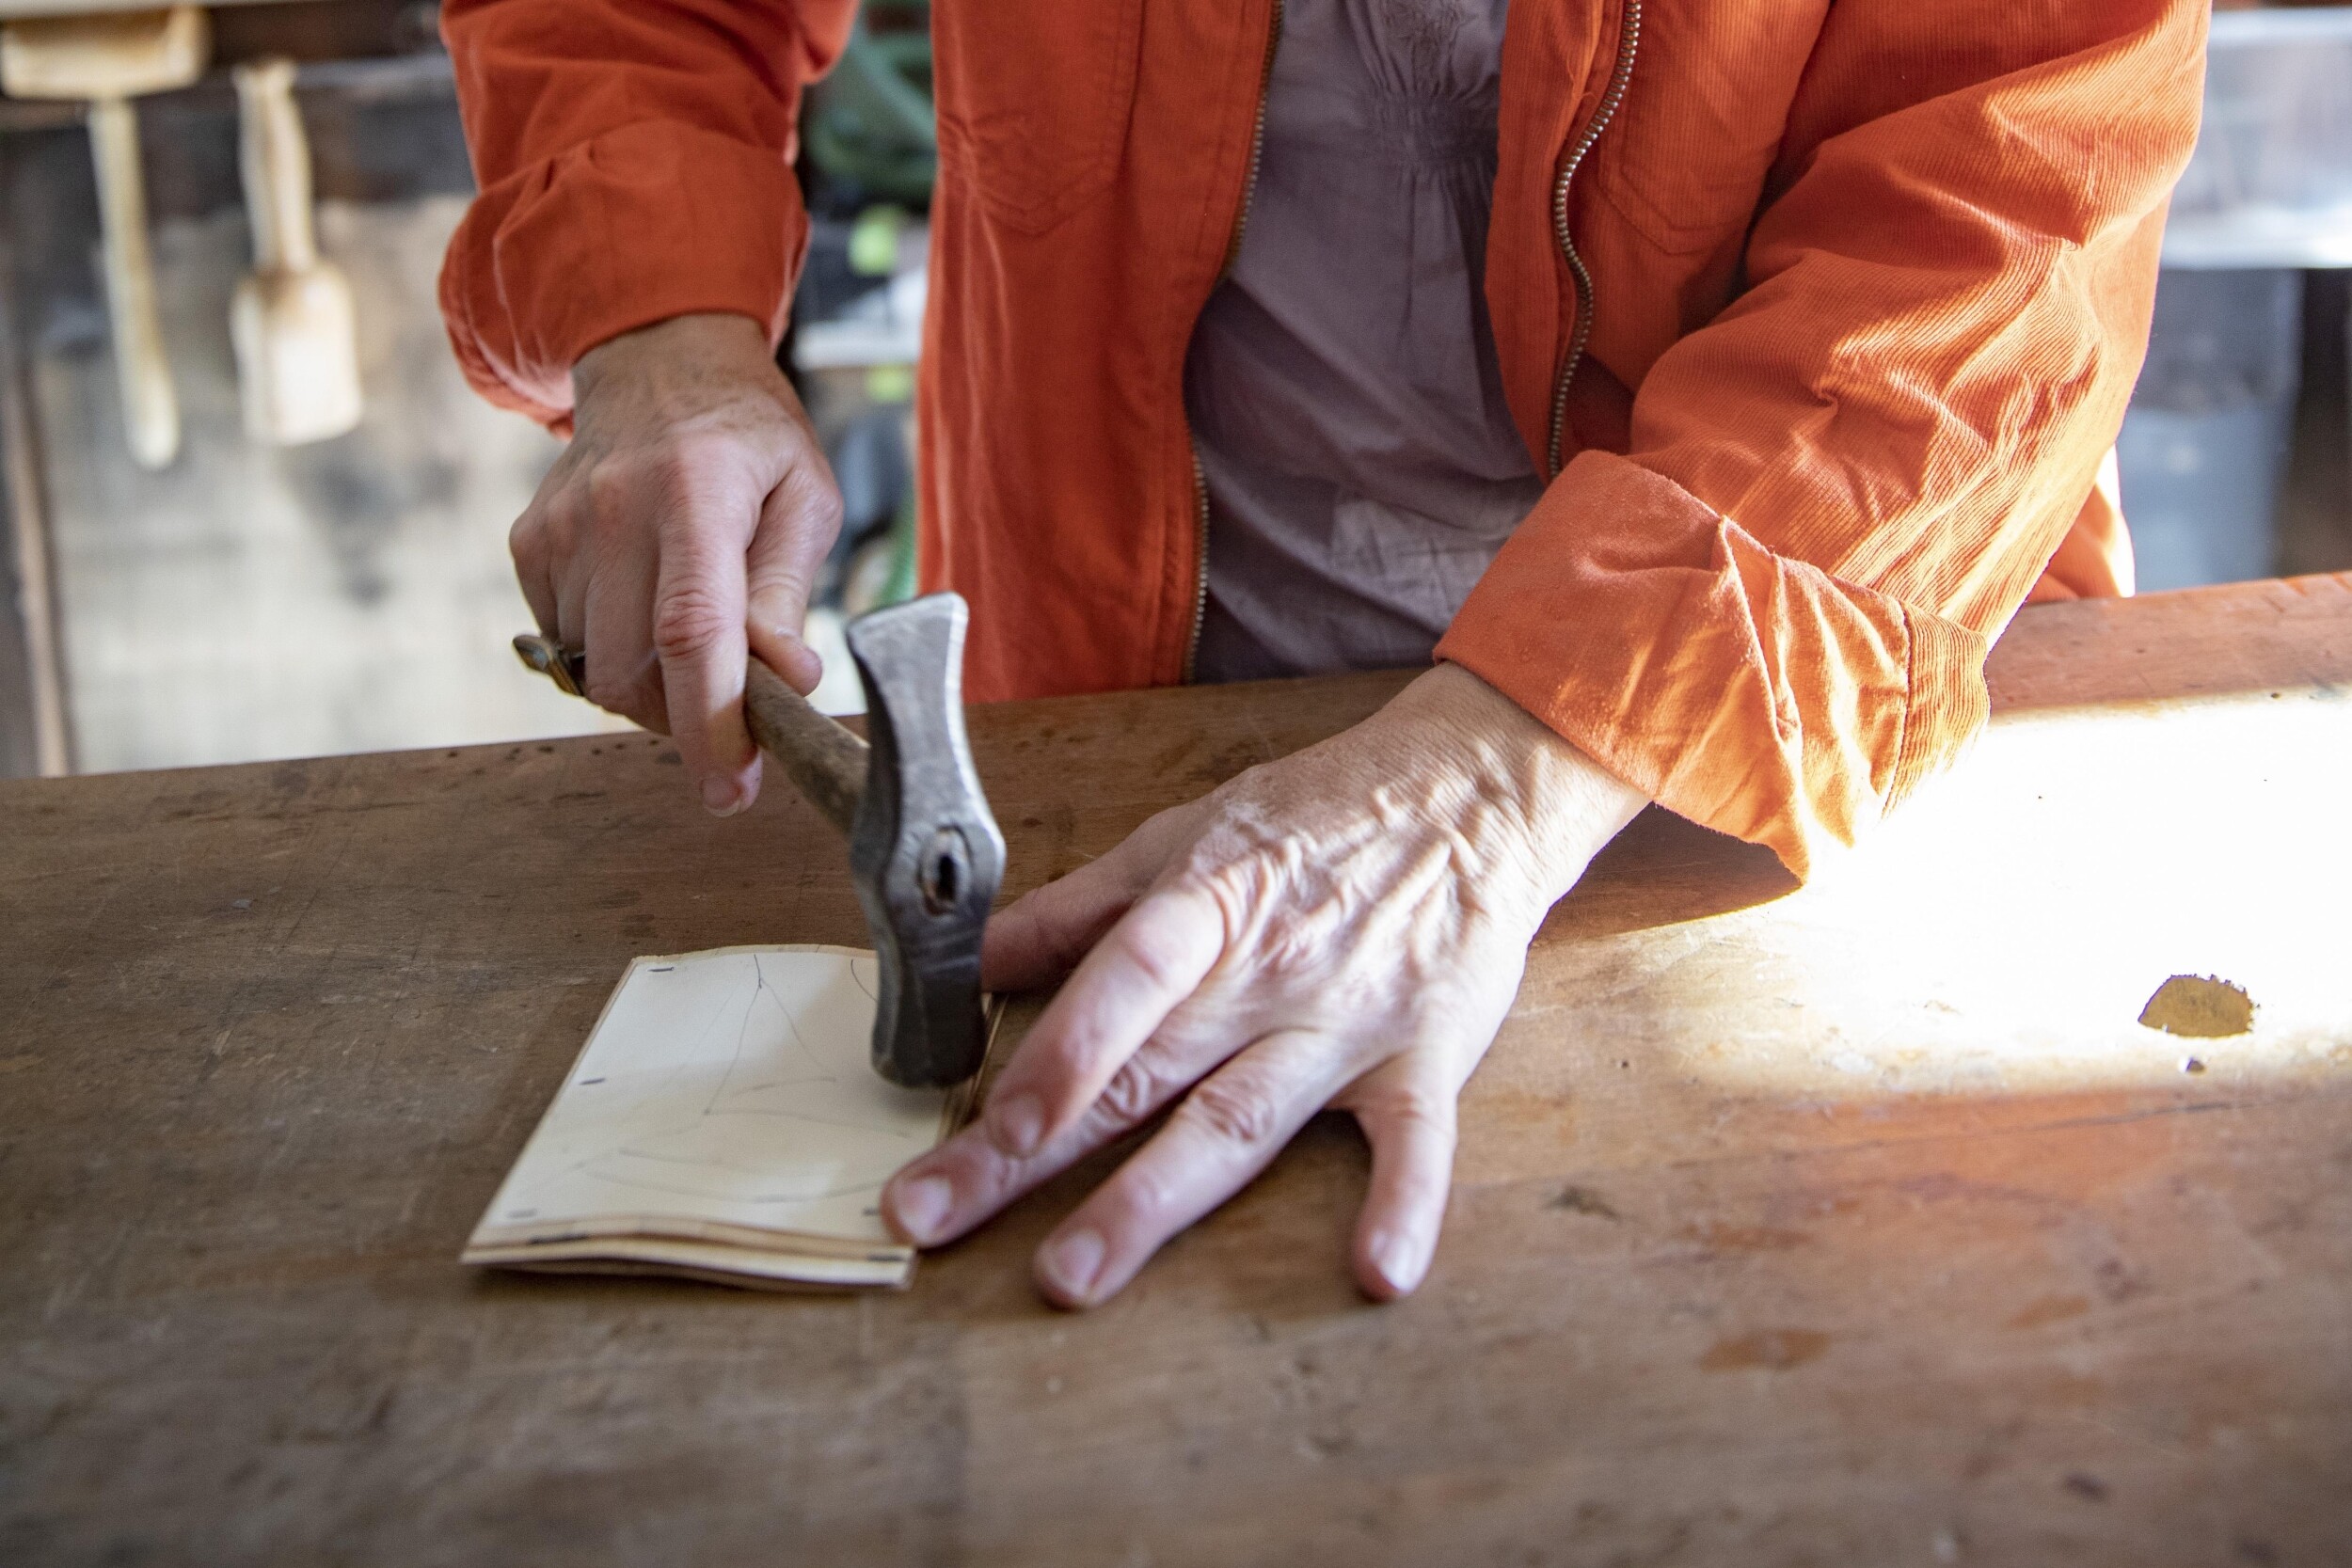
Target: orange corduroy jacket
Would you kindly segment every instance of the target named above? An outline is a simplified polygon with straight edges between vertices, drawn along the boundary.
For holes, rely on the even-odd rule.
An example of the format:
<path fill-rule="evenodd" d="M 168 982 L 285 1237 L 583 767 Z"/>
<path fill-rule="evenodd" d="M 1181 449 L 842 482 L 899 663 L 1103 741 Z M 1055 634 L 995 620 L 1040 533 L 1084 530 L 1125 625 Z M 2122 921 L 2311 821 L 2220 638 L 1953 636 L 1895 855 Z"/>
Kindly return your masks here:
<path fill-rule="evenodd" d="M 2145 348 L 2166 197 L 2194 141 L 2201 94 L 2205 0 L 1514 0 L 1502 52 L 1500 156 L 1485 284 L 1512 414 L 1550 485 L 1467 601 L 1439 648 L 1670 810 L 1774 849 L 1800 875 L 1954 755 L 1984 722 L 1987 645 L 2026 598 L 2129 592 L 2130 552 L 2105 465 Z M 1279 0 L 934 0 L 941 164 L 919 395 L 922 578 L 973 602 L 966 689 L 977 700 L 1169 684 L 1185 679 L 1202 596 L 1205 504 L 1183 408 L 1182 370 L 1194 323 L 1239 241 Z M 854 11 L 850 0 L 450 0 L 443 13 L 481 192 L 449 249 L 441 295 L 459 360 L 486 396 L 564 429 L 575 360 L 619 332 L 687 311 L 737 311 L 780 333 L 806 229 L 790 166 L 799 90 L 834 58 Z"/>

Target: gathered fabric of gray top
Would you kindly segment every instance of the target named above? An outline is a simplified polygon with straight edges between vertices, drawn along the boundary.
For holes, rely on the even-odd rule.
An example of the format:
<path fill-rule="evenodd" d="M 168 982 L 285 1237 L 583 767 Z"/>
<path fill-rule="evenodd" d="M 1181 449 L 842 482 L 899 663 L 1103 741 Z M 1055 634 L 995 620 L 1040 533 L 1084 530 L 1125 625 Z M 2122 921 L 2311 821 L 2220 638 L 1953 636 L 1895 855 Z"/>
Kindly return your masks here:
<path fill-rule="evenodd" d="M 1423 663 L 1479 576 L 1544 488 L 1504 402 L 1482 282 L 1496 163 L 1500 55 L 1507 0 L 1289 0 L 1267 87 L 1260 167 L 1236 263 L 1198 321 L 1187 356 L 1184 395 L 1209 501 L 1206 596 L 1193 674 L 1213 682 Z"/>

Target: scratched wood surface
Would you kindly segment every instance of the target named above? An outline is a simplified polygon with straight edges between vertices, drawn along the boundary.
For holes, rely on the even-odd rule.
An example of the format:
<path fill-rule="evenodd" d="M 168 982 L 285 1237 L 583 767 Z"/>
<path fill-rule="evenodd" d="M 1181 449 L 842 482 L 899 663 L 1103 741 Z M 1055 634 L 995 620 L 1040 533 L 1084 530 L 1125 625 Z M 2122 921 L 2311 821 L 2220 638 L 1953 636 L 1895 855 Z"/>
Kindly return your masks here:
<path fill-rule="evenodd" d="M 1994 656 L 2000 719 L 1973 757 L 1890 822 L 1876 844 L 1795 895 L 1766 856 L 1652 814 L 1548 924 L 1514 1016 L 1467 1097 L 1458 1187 L 1434 1277 L 1413 1301 L 1373 1308 L 1344 1283 L 1343 1248 L 1366 1164 L 1352 1127 L 1319 1119 L 1260 1183 L 1171 1248 L 1108 1309 L 1061 1317 L 1031 1295 L 1025 1256 L 1076 1189 L 1066 1181 L 924 1267 L 909 1294 L 787 1299 L 682 1284 L 477 1276 L 453 1260 L 630 954 L 740 942 L 860 939 L 837 845 L 804 808 L 777 797 L 723 824 L 688 807 L 668 745 L 642 736 L 0 784 L 0 1562 L 1229 1564 L 2344 1563 L 2352 1552 L 2352 578 L 2030 610 Z M 1394 677 L 1012 705 L 974 714 L 975 747 L 1009 838 L 1016 892 L 1103 850 L 1145 815 L 1369 711 Z M 2134 1022 L 2170 973 L 2221 974 L 2261 1006 L 2250 1035 L 2184 1041 Z"/>

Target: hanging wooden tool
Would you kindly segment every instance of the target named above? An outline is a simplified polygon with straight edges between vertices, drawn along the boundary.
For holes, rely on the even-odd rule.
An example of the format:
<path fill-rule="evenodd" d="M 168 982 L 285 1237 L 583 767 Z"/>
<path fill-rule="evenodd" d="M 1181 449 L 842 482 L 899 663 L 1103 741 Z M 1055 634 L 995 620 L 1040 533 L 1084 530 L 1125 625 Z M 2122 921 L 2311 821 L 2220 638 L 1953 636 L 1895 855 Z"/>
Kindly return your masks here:
<path fill-rule="evenodd" d="M 239 284 L 232 305 L 231 333 L 238 361 L 245 425 L 249 437 L 267 444 L 292 445 L 332 437 L 353 429 L 362 414 L 352 292 L 342 272 L 320 258 L 314 237 L 310 150 L 293 93 L 294 65 L 279 57 L 241 67 L 234 72 L 240 105 L 242 176 L 255 249 L 255 270 Z"/>
<path fill-rule="evenodd" d="M 162 468 L 176 457 L 181 438 L 180 415 L 158 317 L 133 97 L 186 86 L 200 76 L 209 55 L 209 28 L 204 11 L 192 5 L 165 9 L 16 20 L 0 26 L 0 89 L 18 98 L 86 100 L 102 218 L 103 266 L 127 436 L 132 455 L 144 468 Z"/>

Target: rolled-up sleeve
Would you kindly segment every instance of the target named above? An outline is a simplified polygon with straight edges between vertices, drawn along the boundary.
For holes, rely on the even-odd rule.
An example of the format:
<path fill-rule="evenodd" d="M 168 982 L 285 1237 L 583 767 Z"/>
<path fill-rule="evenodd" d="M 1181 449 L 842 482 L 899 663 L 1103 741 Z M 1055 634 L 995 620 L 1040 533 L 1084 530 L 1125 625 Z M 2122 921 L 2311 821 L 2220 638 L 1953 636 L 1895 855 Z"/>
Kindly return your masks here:
<path fill-rule="evenodd" d="M 587 350 L 623 332 L 679 314 L 708 311 L 747 315 L 779 337 L 805 245 L 806 218 L 791 166 L 800 90 L 836 58 L 854 13 L 854 0 L 450 0 L 442 14 L 479 193 L 450 245 L 440 278 L 440 299 L 453 347 L 470 383 L 492 401 L 562 429 L 570 420 L 570 369 Z"/>
<path fill-rule="evenodd" d="M 1475 589 L 1437 651 L 1482 675 L 1628 782 L 1697 822 L 1771 847 L 1800 877 L 1958 752 L 1985 721 L 1984 657 L 2091 496 L 2144 355 L 2166 198 L 2196 138 L 2205 20 L 2203 0 L 2098 0 L 2024 8 L 2000 0 L 1843 0 L 1832 8 L 1795 103 L 1781 166 L 1745 252 L 1747 289 L 1719 317 L 1668 349 L 1635 391 L 1628 451 L 1582 453 L 1564 469 Z"/>

